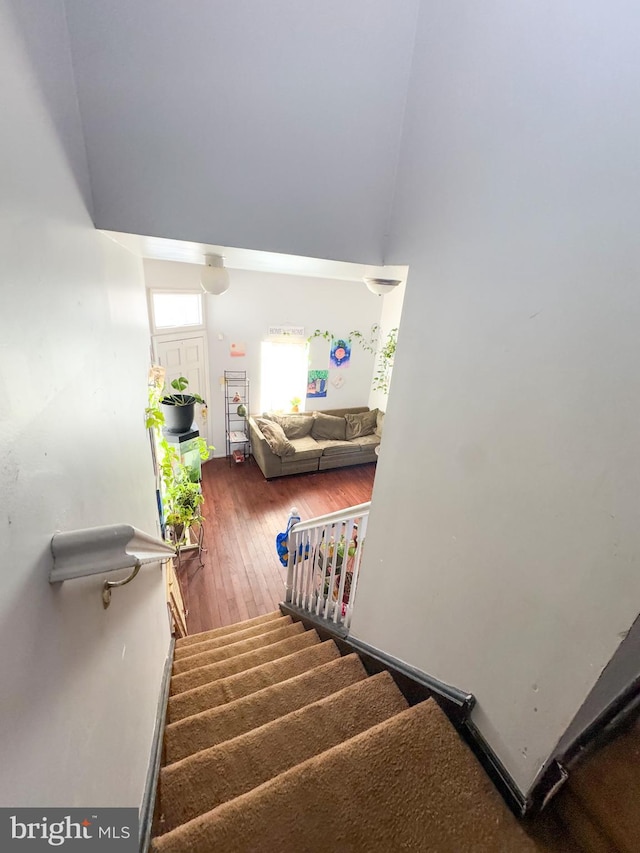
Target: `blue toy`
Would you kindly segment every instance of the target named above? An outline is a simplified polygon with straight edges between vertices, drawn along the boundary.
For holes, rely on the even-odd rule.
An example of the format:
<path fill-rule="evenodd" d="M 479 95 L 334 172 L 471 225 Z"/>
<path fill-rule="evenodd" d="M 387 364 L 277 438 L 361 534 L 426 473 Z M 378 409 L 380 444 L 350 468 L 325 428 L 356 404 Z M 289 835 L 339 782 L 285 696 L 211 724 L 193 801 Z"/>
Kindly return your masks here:
<path fill-rule="evenodd" d="M 279 559 L 282 565 L 286 567 L 288 564 L 289 553 L 288 542 L 289 535 L 292 527 L 302 519 L 298 516 L 296 510 L 292 509 L 291 513 L 288 520 L 286 531 L 276 535 L 276 548 Z"/>

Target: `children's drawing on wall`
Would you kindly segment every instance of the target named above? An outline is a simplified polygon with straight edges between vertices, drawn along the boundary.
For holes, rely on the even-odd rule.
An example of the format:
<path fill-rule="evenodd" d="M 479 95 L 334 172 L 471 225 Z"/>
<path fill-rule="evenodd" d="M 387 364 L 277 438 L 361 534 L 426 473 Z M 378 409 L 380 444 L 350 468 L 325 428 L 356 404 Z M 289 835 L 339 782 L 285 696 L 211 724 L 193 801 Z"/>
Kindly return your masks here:
<path fill-rule="evenodd" d="M 351 355 L 351 345 L 349 340 L 341 339 L 333 339 L 331 343 L 330 354 L 330 367 L 337 368 L 345 368 L 349 367 Z"/>
<path fill-rule="evenodd" d="M 332 371 L 330 381 L 333 387 L 338 390 L 342 388 L 345 382 L 345 378 L 343 373 L 339 373 L 335 371 Z"/>
<path fill-rule="evenodd" d="M 230 345 L 230 356 L 235 357 L 244 357 L 246 354 L 245 344 L 238 342 L 232 342 Z"/>
<path fill-rule="evenodd" d="M 328 370 L 308 370 L 307 398 L 318 398 L 327 396 L 327 392 Z"/>

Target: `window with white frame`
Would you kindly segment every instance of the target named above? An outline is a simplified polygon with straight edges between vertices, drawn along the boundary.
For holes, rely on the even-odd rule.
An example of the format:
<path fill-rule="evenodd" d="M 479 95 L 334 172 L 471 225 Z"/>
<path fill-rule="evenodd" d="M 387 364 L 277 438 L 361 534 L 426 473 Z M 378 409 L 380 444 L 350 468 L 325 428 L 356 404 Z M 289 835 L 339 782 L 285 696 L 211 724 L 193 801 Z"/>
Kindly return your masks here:
<path fill-rule="evenodd" d="M 299 342 L 264 341 L 261 348 L 261 390 L 260 411 L 291 411 L 293 407 L 292 401 L 298 397 L 300 410 L 303 410 L 307 385 L 308 347 L 306 342 Z"/>
<path fill-rule="evenodd" d="M 186 291 L 151 291 L 151 304 L 153 328 L 155 332 L 167 332 L 175 329 L 188 328 L 203 328 L 203 312 L 202 293 Z"/>

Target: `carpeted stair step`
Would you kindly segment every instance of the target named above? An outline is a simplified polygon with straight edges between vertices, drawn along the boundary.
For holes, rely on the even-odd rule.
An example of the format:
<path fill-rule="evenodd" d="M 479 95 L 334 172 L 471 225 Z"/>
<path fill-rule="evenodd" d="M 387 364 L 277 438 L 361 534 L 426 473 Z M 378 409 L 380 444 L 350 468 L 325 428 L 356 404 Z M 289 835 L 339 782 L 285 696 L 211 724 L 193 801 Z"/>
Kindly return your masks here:
<path fill-rule="evenodd" d="M 267 622 L 256 625 L 245 630 L 232 632 L 223 636 L 194 643 L 175 649 L 174 656 L 175 661 L 197 654 L 264 634 L 292 624 L 293 620 L 288 616 L 284 616 L 279 619 L 274 619 Z"/>
<path fill-rule="evenodd" d="M 304 626 L 300 622 L 290 624 L 257 636 L 208 650 L 174 661 L 173 668 L 173 674 L 175 675 L 224 660 L 227 660 L 245 653 L 271 645 L 304 632 Z"/>
<path fill-rule="evenodd" d="M 347 687 L 365 679 L 367 675 L 357 655 L 351 654 L 325 664 L 222 706 L 213 708 L 169 724 L 165 731 L 165 763 L 170 764 L 202 750 L 229 740 Z"/>
<path fill-rule="evenodd" d="M 294 636 L 260 649 L 250 651 L 230 659 L 199 667 L 171 677 L 170 693 L 173 697 L 179 693 L 193 689 L 262 664 L 293 653 L 314 644 L 321 643 L 316 631 L 303 631 Z"/>
<path fill-rule="evenodd" d="M 429 699 L 302 763 L 247 792 L 153 840 L 154 853 L 191 853 L 276 851 L 280 853 L 327 853 L 333 851 L 356 853 L 412 851 L 507 853 L 528 853 L 539 849 L 523 830 L 473 756 L 434 701 Z"/>
<path fill-rule="evenodd" d="M 340 657 L 340 653 L 334 641 L 321 642 L 281 658 L 203 686 L 169 698 L 168 709 L 168 721 L 173 722 L 209 709 L 226 704 L 259 691 L 276 683 L 284 681 Z"/>
<path fill-rule="evenodd" d="M 385 672 L 347 687 L 340 691 L 222 744 L 197 753 L 162 770 L 160 784 L 162 795 L 162 815 L 160 831 L 166 832 L 246 792 L 290 768 L 342 742 L 406 709 L 408 705 L 390 675 Z"/>
<path fill-rule="evenodd" d="M 282 617 L 280 610 L 247 620 L 207 631 L 194 634 L 176 640 L 176 650 L 185 648 L 192 644 L 229 635 L 229 634 L 248 629 L 258 625 L 261 625 Z"/>

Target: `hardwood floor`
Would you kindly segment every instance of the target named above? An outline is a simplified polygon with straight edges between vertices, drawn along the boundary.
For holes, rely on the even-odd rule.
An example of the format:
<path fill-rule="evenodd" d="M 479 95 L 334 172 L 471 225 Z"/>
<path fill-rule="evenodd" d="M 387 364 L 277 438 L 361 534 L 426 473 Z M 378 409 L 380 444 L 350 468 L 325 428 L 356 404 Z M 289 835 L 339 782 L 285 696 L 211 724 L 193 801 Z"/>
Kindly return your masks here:
<path fill-rule="evenodd" d="M 370 500 L 375 472 L 375 463 L 309 474 L 292 475 L 267 482 L 254 461 L 230 465 L 226 459 L 214 459 L 203 466 L 204 522 L 204 566 L 201 570 L 193 552 L 184 552 L 179 577 L 187 610 L 187 625 L 190 634 L 230 624 L 275 610 L 283 598 L 286 573 L 276 555 L 275 536 L 285 529 L 290 509 L 295 506 L 303 520 Z"/>

